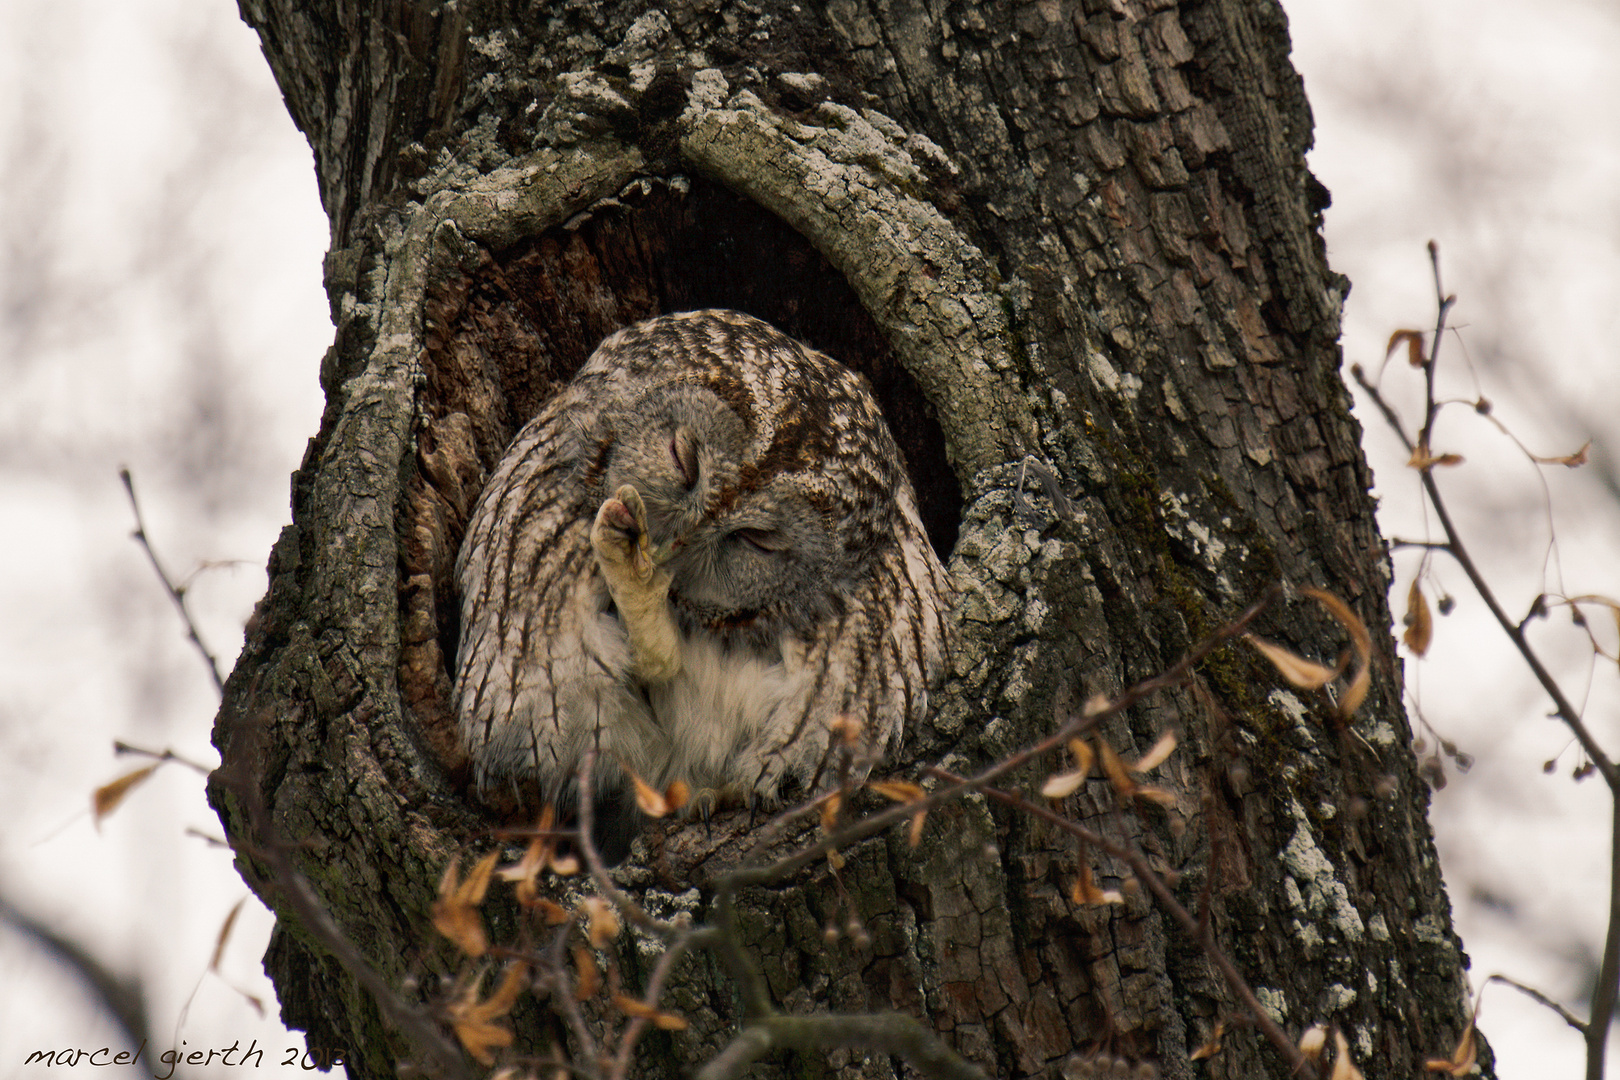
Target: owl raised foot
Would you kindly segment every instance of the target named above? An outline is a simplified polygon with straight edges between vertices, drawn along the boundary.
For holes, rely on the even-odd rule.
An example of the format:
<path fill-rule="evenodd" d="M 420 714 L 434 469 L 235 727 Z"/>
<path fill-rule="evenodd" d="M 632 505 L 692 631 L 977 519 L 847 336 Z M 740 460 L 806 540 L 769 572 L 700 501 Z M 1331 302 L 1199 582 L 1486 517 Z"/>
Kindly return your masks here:
<path fill-rule="evenodd" d="M 591 533 L 591 543 L 600 569 L 629 638 L 636 675 L 647 682 L 667 682 L 680 672 L 679 634 L 667 601 L 673 577 L 655 560 L 644 502 L 635 487 L 623 485 L 599 507 Z"/>

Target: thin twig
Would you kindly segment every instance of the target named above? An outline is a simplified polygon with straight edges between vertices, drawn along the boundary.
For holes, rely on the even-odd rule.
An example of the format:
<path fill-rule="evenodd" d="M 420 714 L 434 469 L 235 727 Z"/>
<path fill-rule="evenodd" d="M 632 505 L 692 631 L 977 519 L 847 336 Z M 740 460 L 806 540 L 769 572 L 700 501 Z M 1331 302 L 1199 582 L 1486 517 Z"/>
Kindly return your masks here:
<path fill-rule="evenodd" d="M 121 740 L 115 740 L 114 745 L 115 754 L 148 757 L 160 762 L 172 761 L 185 766 L 204 776 L 209 775 L 213 770 L 209 767 L 194 761 L 167 748 L 162 751 L 154 751 L 127 743 Z"/>
<path fill-rule="evenodd" d="M 563 1015 L 578 1041 L 583 1060 L 590 1064 L 586 1067 L 569 1066 L 575 1071 L 592 1078 L 601 1077 L 597 1064 L 601 1056 L 598 1046 L 580 1007 L 568 974 L 568 963 L 565 953 L 569 936 L 577 920 L 572 919 L 559 928 L 545 954 L 543 967 L 550 983 L 552 1002 Z"/>
<path fill-rule="evenodd" d="M 1499 982 L 1512 987 L 1555 1012 L 1570 1026 L 1585 1035 L 1589 1032 L 1590 1025 L 1576 1016 L 1564 1006 L 1542 992 L 1511 977 L 1499 974 L 1493 974 L 1487 978 L 1486 983 Z"/>
<path fill-rule="evenodd" d="M 1599 975 L 1593 994 L 1591 1019 L 1585 1033 L 1587 1052 L 1587 1080 L 1603 1080 L 1609 1031 L 1616 1007 L 1616 995 L 1620 988 L 1620 796 L 1613 800 L 1611 812 L 1609 916 Z"/>
<path fill-rule="evenodd" d="M 1554 703 L 1557 715 L 1569 727 L 1612 791 L 1620 792 L 1620 772 L 1587 729 L 1578 711 L 1537 656 L 1520 626 L 1504 611 L 1481 572 L 1473 561 L 1452 520 L 1434 479 L 1432 469 L 1420 469 L 1421 482 L 1447 539 L 1444 549 L 1459 565 L 1486 606 Z M 1380 393 L 1359 370 L 1353 370 L 1353 378 L 1388 418 L 1392 415 Z M 1412 444 L 1403 431 L 1397 427 L 1397 432 L 1410 449 Z"/>
<path fill-rule="evenodd" d="M 641 1000 L 642 1004 L 651 1010 L 658 1010 L 663 986 L 674 966 L 690 949 L 693 937 L 689 932 L 668 945 L 656 964 L 649 978 Z M 625 1080 L 629 1077 L 634 1048 L 650 1022 L 646 1016 L 636 1016 L 631 1018 L 621 1037 L 619 1051 L 608 1075 L 611 1080 Z"/>
<path fill-rule="evenodd" d="M 656 919 L 627 896 L 613 881 L 595 846 L 592 836 L 594 825 L 594 768 L 598 753 L 594 749 L 586 752 L 579 767 L 578 784 L 578 809 L 579 825 L 577 842 L 585 858 L 593 880 L 610 902 L 634 923 L 661 936 L 671 935 L 680 929 L 672 923 Z"/>
<path fill-rule="evenodd" d="M 1586 1080 L 1603 1080 L 1608 1034 L 1620 992 L 1620 769 L 1598 744 L 1576 707 L 1570 702 L 1529 643 L 1524 629 L 1527 622 L 1515 623 L 1503 609 L 1461 539 L 1438 488 L 1432 464 L 1419 468 L 1422 487 L 1448 541 L 1439 547 L 1452 556 L 1554 704 L 1557 715 L 1573 733 L 1594 768 L 1600 773 L 1611 792 L 1610 891 L 1607 929 L 1599 976 L 1592 1000 L 1592 1018 L 1583 1026 L 1558 1005 L 1510 979 L 1502 979 L 1559 1011 L 1560 1015 L 1583 1031 L 1586 1043 Z M 1447 318 L 1456 298 L 1445 295 L 1441 282 L 1438 246 L 1431 241 L 1429 251 L 1433 267 L 1437 312 L 1433 341 L 1424 364 L 1426 409 L 1417 447 L 1425 457 L 1432 456 L 1431 443 L 1432 429 L 1438 409 L 1435 397 L 1436 361 Z M 1409 450 L 1414 448 L 1396 414 L 1358 365 L 1354 365 L 1351 374 Z M 1543 606 L 1539 597 L 1532 614 Z"/>
<path fill-rule="evenodd" d="M 201 639 L 194 620 L 187 606 L 184 588 L 175 586 L 162 565 L 150 541 L 135 492 L 131 474 L 128 468 L 119 468 L 119 476 L 125 488 L 136 522 L 136 529 L 132 535 L 140 545 L 187 628 L 188 637 L 206 662 L 218 692 L 223 695 L 223 680 L 217 659 L 209 650 Z"/>

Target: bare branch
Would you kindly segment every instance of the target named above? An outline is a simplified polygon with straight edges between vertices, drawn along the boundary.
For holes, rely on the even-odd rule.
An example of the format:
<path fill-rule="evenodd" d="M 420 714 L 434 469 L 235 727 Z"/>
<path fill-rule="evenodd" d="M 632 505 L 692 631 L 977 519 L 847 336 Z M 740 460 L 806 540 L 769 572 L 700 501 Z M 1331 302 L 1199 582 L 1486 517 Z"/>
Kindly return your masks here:
<path fill-rule="evenodd" d="M 1493 974 L 1487 978 L 1486 983 L 1499 982 L 1512 987 L 1558 1014 L 1567 1024 L 1584 1035 L 1590 1030 L 1590 1025 L 1576 1016 L 1564 1006 L 1538 990 L 1513 978 L 1499 974 Z"/>
<path fill-rule="evenodd" d="M 120 468 L 119 476 L 125 488 L 136 522 L 136 529 L 132 537 L 138 541 L 187 628 L 188 637 L 208 665 L 217 692 L 223 694 L 223 680 L 217 660 L 202 641 L 195 623 L 187 606 L 184 589 L 176 586 L 160 562 L 150 541 L 134 489 L 131 473 L 127 468 Z"/>
<path fill-rule="evenodd" d="M 1616 1008 L 1617 993 L 1620 989 L 1620 796 L 1612 800 L 1611 813 L 1610 864 L 1610 891 L 1606 937 L 1599 974 L 1593 994 L 1589 1025 L 1585 1033 L 1587 1052 L 1587 1080 L 1603 1080 L 1609 1031 Z"/>
<path fill-rule="evenodd" d="M 1586 1037 L 1586 1080 L 1603 1080 L 1608 1032 L 1620 993 L 1620 769 L 1601 748 L 1580 715 L 1529 643 L 1524 630 L 1530 619 L 1545 612 L 1545 594 L 1539 596 L 1524 621 L 1516 623 L 1507 615 L 1470 555 L 1453 522 L 1430 467 L 1420 467 L 1420 482 L 1447 539 L 1444 544 L 1413 545 L 1448 552 L 1462 569 L 1479 596 L 1555 705 L 1556 714 L 1574 734 L 1591 764 L 1600 774 L 1611 791 L 1611 875 L 1608 923 L 1599 976 L 1593 996 L 1591 1019 L 1584 1024 L 1556 1003 L 1525 986 L 1505 977 L 1495 976 L 1553 1008 Z M 1428 459 L 1433 425 L 1438 411 L 1435 395 L 1436 359 L 1454 297 L 1445 295 L 1441 282 L 1438 245 L 1431 241 L 1428 248 L 1433 268 L 1437 310 L 1436 325 L 1428 356 L 1424 360 L 1426 412 L 1416 448 Z M 1352 366 L 1352 375 L 1411 453 L 1415 449 L 1395 413 L 1358 365 Z"/>
<path fill-rule="evenodd" d="M 1557 714 L 1570 729 L 1612 791 L 1620 792 L 1620 773 L 1615 764 L 1603 751 L 1586 726 L 1579 712 L 1567 697 L 1530 645 L 1522 627 L 1505 612 L 1471 556 L 1452 520 L 1431 469 L 1420 470 L 1420 481 L 1448 540 L 1443 548 L 1458 564 L 1499 625 L 1553 701 Z M 1392 423 L 1396 422 L 1379 392 L 1358 368 L 1353 368 L 1353 377 Z M 1410 450 L 1412 444 L 1403 431 L 1396 427 Z"/>
<path fill-rule="evenodd" d="M 45 922 L 18 908 L 0 895 L 0 921 L 32 939 L 64 967 L 73 971 L 87 986 L 123 1031 L 127 1044 L 133 1047 L 143 1045 L 151 1038 L 144 989 L 139 980 L 119 976 L 80 944 L 50 928 Z"/>
<path fill-rule="evenodd" d="M 605 897 L 632 922 L 664 937 L 678 932 L 682 929 L 674 924 L 656 919 L 627 896 L 613 881 L 592 839 L 594 823 L 594 768 L 598 753 L 594 749 L 586 752 L 581 761 L 578 778 L 579 826 L 577 842 L 585 858 L 593 880 Z"/>
<path fill-rule="evenodd" d="M 694 940 L 694 934 L 685 933 L 667 947 L 651 973 L 641 1000 L 650 1009 L 657 1009 L 663 986 L 674 966 L 690 949 Z M 619 1051 L 608 1074 L 611 1080 L 625 1080 L 629 1077 L 634 1049 L 649 1022 L 647 1016 L 632 1017 L 621 1037 Z"/>
<path fill-rule="evenodd" d="M 172 761 L 185 766 L 206 777 L 212 772 L 211 768 L 194 761 L 167 748 L 161 751 L 155 751 L 127 743 L 121 740 L 114 740 L 114 750 L 116 754 L 148 757 L 160 762 Z"/>

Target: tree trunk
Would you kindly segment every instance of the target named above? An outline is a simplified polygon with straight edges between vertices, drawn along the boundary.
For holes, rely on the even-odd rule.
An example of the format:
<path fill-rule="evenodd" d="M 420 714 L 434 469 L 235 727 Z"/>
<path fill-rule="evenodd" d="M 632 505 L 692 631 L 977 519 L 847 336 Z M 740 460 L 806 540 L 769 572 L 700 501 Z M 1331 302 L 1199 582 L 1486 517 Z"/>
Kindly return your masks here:
<path fill-rule="evenodd" d="M 215 730 L 223 764 L 211 790 L 248 881 L 282 917 L 266 960 L 288 1021 L 363 1077 L 389 1077 L 413 1049 L 292 903 L 268 850 L 283 840 L 344 935 L 388 985 L 430 1001 L 460 962 L 431 928 L 429 910 L 450 857 L 488 848 L 492 818 L 467 795 L 449 697 L 458 616 L 451 565 L 478 484 L 516 431 L 612 329 L 659 312 L 719 305 L 748 311 L 869 375 L 910 463 L 933 540 L 960 589 L 960 646 L 929 727 L 908 738 L 902 777 L 941 760 L 960 773 L 1039 740 L 1086 701 L 1162 671 L 1277 582 L 1336 593 L 1374 630 L 1372 692 L 1350 729 L 1239 643 L 1210 655 L 1183 684 L 1105 722 L 1102 737 L 1128 758 L 1176 728 L 1182 745 L 1160 772 L 1186 813 L 1117 814 L 1100 780 L 1067 801 L 1065 813 L 1139 846 L 1172 875 L 1183 904 L 1209 908 L 1215 939 L 1293 1038 L 1316 1021 L 1339 1026 L 1366 1077 L 1409 1076 L 1450 1051 L 1468 1022 L 1462 967 L 1413 765 L 1386 600 L 1389 575 L 1335 344 L 1345 280 L 1327 270 L 1318 219 L 1327 197 L 1303 164 L 1312 126 L 1281 11 L 1271 0 L 1055 0 L 981 5 L 930 0 L 617 0 L 537 4 L 240 0 L 314 154 L 333 239 L 325 270 L 337 337 L 320 369 L 329 407 L 293 484 L 294 507 Z M 1129 875 L 1043 820 L 974 797 L 934 812 L 916 849 L 899 830 L 849 849 L 839 885 L 825 861 L 739 898 L 739 927 L 774 999 L 786 1012 L 908 1012 L 994 1076 L 1084 1076 L 1074 1057 L 1111 1053 L 1153 1062 L 1161 1076 L 1288 1077 L 1289 1065 L 1240 1019 L 1202 1067 L 1189 1054 L 1244 1011 L 1205 953 L 1141 894 L 1120 905 L 1077 906 L 1068 895 L 1084 859 L 1106 886 Z M 620 878 L 649 909 L 710 915 L 708 883 L 751 823 L 746 814 L 654 829 Z M 643 1041 L 636 1076 L 674 1077 L 721 1052 L 737 1029 L 740 1005 L 722 967 L 698 953 L 681 964 L 663 1000 L 692 1026 Z M 1261 616 L 1260 634 L 1332 662 L 1345 633 L 1310 602 L 1289 599 Z M 848 1051 L 767 1057 L 751 1075 L 900 1076 L 897 1061 Z M 524 1002 L 513 1052 L 541 1054 L 555 1037 L 544 1007 Z M 512 910 L 490 905 L 492 939 L 517 940 Z M 1056 760 L 1018 775 L 1025 791 L 1061 766 Z"/>

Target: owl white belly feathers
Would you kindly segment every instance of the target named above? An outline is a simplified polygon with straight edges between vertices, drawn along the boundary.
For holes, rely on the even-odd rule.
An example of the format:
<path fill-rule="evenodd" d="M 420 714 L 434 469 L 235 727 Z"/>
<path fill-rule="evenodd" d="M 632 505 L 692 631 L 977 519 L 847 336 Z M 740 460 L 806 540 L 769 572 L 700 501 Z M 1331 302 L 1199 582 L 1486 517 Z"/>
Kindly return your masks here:
<path fill-rule="evenodd" d="M 862 377 L 749 316 L 719 310 L 668 315 L 629 327 L 608 338 L 569 384 L 517 435 L 480 496 L 458 559 L 462 614 L 456 695 L 461 731 L 482 794 L 537 785 L 546 801 L 572 804 L 581 756 L 598 749 L 596 788 L 623 823 L 627 768 L 660 789 L 679 779 L 693 789 L 770 802 L 789 789 L 805 794 L 827 758 L 834 720 L 846 715 L 857 721 L 874 757 L 898 746 L 907 725 L 919 721 L 946 659 L 950 589 L 921 525 L 900 454 Z"/>

